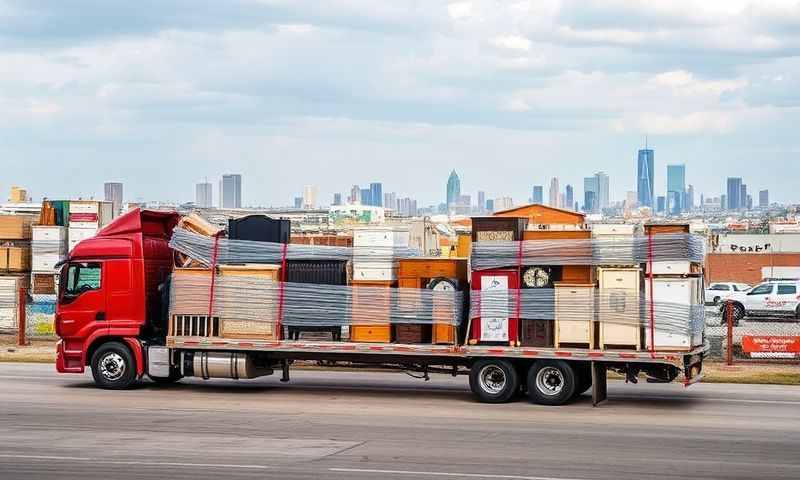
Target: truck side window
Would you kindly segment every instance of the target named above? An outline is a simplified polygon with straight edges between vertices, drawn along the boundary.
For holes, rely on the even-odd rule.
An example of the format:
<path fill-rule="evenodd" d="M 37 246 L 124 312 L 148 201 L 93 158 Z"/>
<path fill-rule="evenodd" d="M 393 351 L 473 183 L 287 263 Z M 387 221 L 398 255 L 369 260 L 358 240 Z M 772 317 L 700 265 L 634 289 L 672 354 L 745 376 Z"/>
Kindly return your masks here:
<path fill-rule="evenodd" d="M 792 294 L 792 295 L 797 293 L 797 291 L 796 286 L 792 285 L 779 285 L 778 288 L 777 294 L 780 295 Z"/>
<path fill-rule="evenodd" d="M 101 263 L 75 263 L 69 265 L 67 273 L 67 281 L 65 291 L 65 295 L 75 297 L 87 291 L 100 289 L 101 285 Z"/>

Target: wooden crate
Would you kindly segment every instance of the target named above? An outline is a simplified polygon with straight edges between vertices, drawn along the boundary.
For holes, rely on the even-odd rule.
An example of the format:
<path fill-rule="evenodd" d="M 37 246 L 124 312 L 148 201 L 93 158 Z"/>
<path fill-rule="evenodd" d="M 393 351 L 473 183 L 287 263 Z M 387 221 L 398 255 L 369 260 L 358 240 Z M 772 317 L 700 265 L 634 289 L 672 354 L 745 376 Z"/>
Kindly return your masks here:
<path fill-rule="evenodd" d="M 0 271 L 11 272 L 23 272 L 30 271 L 31 267 L 31 250 L 29 245 L 23 246 L 8 246 L 0 247 Z"/>
<path fill-rule="evenodd" d="M 29 240 L 31 237 L 31 226 L 35 218 L 33 215 L 0 215 L 0 240 Z"/>

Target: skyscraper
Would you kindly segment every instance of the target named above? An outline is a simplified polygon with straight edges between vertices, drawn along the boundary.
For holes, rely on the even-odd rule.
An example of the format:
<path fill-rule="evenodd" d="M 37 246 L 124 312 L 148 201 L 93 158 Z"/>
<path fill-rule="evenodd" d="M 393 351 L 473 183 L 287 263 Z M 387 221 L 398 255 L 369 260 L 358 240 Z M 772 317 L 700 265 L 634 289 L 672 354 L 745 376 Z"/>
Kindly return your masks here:
<path fill-rule="evenodd" d="M 351 189 L 351 192 L 347 202 L 350 204 L 357 204 L 361 203 L 361 197 L 360 195 L 361 191 L 359 186 L 357 185 L 353 185 Z"/>
<path fill-rule="evenodd" d="M 389 209 L 397 210 L 397 196 L 396 192 L 388 192 L 383 195 L 383 202 L 382 207 Z"/>
<path fill-rule="evenodd" d="M 591 177 L 584 177 L 584 211 L 588 213 L 596 212 L 598 209 L 597 179 L 596 175 Z"/>
<path fill-rule="evenodd" d="M 572 185 L 568 184 L 565 187 L 565 199 L 563 207 L 568 209 L 572 209 L 574 201 L 573 200 L 574 193 Z"/>
<path fill-rule="evenodd" d="M 654 187 L 654 150 L 645 148 L 638 151 L 637 182 L 637 192 L 638 202 L 640 206 L 653 207 L 654 195 L 653 191 Z"/>
<path fill-rule="evenodd" d="M 302 202 L 303 203 L 302 208 L 305 209 L 315 209 L 317 205 L 317 187 L 313 185 L 305 185 L 303 189 Z"/>
<path fill-rule="evenodd" d="M 383 201 L 382 184 L 378 182 L 374 182 L 370 184 L 370 197 L 372 201 L 371 205 L 376 206 L 384 206 Z"/>
<path fill-rule="evenodd" d="M 371 190 L 368 188 L 364 188 L 360 189 L 360 194 L 361 204 L 369 206 L 373 205 L 373 203 L 371 195 Z"/>
<path fill-rule="evenodd" d="M 446 195 L 446 201 L 448 208 L 452 205 L 456 205 L 461 194 L 461 188 L 460 179 L 454 169 L 450 175 L 447 182 Z"/>
<path fill-rule="evenodd" d="M 121 212 L 123 197 L 123 184 L 119 182 L 105 182 L 104 187 L 105 201 L 109 201 L 112 202 L 112 208 L 115 216 Z"/>
<path fill-rule="evenodd" d="M 550 182 L 549 197 L 549 206 L 558 208 L 560 207 L 559 202 L 559 192 L 560 194 L 559 182 L 557 178 L 553 177 Z"/>
<path fill-rule="evenodd" d="M 727 210 L 736 210 L 741 208 L 743 202 L 741 195 L 742 177 L 727 177 L 727 185 L 726 206 Z"/>
<path fill-rule="evenodd" d="M 533 186 L 532 197 L 532 203 L 538 204 L 542 204 L 544 203 L 543 198 L 543 186 L 539 185 L 535 185 Z"/>
<path fill-rule="evenodd" d="M 769 191 L 767 190 L 760 190 L 759 193 L 759 207 L 764 208 L 769 206 Z"/>
<path fill-rule="evenodd" d="M 742 183 L 741 187 L 740 188 L 740 201 L 741 203 L 740 208 L 744 209 L 748 209 L 747 202 L 747 197 L 748 197 L 746 184 Z"/>
<path fill-rule="evenodd" d="M 202 182 L 196 184 L 196 190 L 195 203 L 197 207 L 204 208 L 208 208 L 212 207 L 213 203 L 212 194 L 212 184 L 209 182 Z"/>
<path fill-rule="evenodd" d="M 334 193 L 333 201 L 333 205 L 336 206 L 342 205 L 342 194 L 340 193 Z"/>
<path fill-rule="evenodd" d="M 224 174 L 220 183 L 220 187 L 219 191 L 220 203 L 220 208 L 241 208 L 242 204 L 241 199 L 241 194 L 242 174 Z"/>
<path fill-rule="evenodd" d="M 665 206 L 666 200 L 664 196 L 658 196 L 657 199 L 656 208 L 656 212 L 659 213 L 664 213 L 665 211 Z"/>
<path fill-rule="evenodd" d="M 685 210 L 684 199 L 686 190 L 685 183 L 685 164 L 674 164 L 667 166 L 667 198 L 668 202 L 667 211 L 671 214 L 678 214 Z"/>
<path fill-rule="evenodd" d="M 483 213 L 486 208 L 486 203 L 485 192 L 483 191 L 478 191 L 477 194 L 477 199 L 478 203 L 477 208 L 479 212 L 479 213 Z"/>
<path fill-rule="evenodd" d="M 595 173 L 596 183 L 597 210 L 601 212 L 603 208 L 608 208 L 610 204 L 609 193 L 609 179 L 608 175 L 601 171 Z"/>
<path fill-rule="evenodd" d="M 694 188 L 692 184 L 689 184 L 687 188 L 685 197 L 684 206 L 684 211 L 689 211 L 693 210 L 695 205 L 694 194 Z"/>

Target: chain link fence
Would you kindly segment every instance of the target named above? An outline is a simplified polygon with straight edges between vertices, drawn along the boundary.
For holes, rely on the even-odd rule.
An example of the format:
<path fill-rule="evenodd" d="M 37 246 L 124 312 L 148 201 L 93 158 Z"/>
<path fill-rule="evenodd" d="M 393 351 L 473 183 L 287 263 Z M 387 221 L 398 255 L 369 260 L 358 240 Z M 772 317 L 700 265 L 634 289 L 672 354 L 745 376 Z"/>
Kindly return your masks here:
<path fill-rule="evenodd" d="M 11 334 L 17 334 L 20 320 L 25 318 L 25 332 L 27 337 L 36 338 L 55 338 L 54 320 L 57 295 L 31 295 L 27 289 L 22 289 L 17 291 L 7 290 L 0 291 L 0 333 Z"/>
<path fill-rule="evenodd" d="M 723 305 L 706 306 L 706 323 L 705 334 L 711 348 L 709 355 L 711 359 L 732 362 L 755 362 L 800 363 L 800 319 L 795 315 L 747 315 L 740 319 L 732 321 L 731 329 L 728 325 L 728 316 L 734 317 L 727 307 Z"/>

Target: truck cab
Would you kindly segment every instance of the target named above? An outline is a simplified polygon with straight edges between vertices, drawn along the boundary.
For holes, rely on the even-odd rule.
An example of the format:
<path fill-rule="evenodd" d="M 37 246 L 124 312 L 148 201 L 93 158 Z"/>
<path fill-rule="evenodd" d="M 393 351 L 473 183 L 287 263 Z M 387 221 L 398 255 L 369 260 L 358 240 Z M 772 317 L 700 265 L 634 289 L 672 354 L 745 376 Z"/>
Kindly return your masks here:
<path fill-rule="evenodd" d="M 179 218 L 177 213 L 133 209 L 99 231 L 96 236 L 82 241 L 73 248 L 60 270 L 59 295 L 54 326 L 59 339 L 57 347 L 57 371 L 64 373 L 82 373 L 90 364 L 97 383 L 113 386 L 115 381 L 128 379 L 132 376 L 141 376 L 144 372 L 143 343 L 157 342 L 164 337 L 163 300 L 159 288 L 167 279 L 173 264 L 172 252 L 168 245 L 171 233 Z"/>

